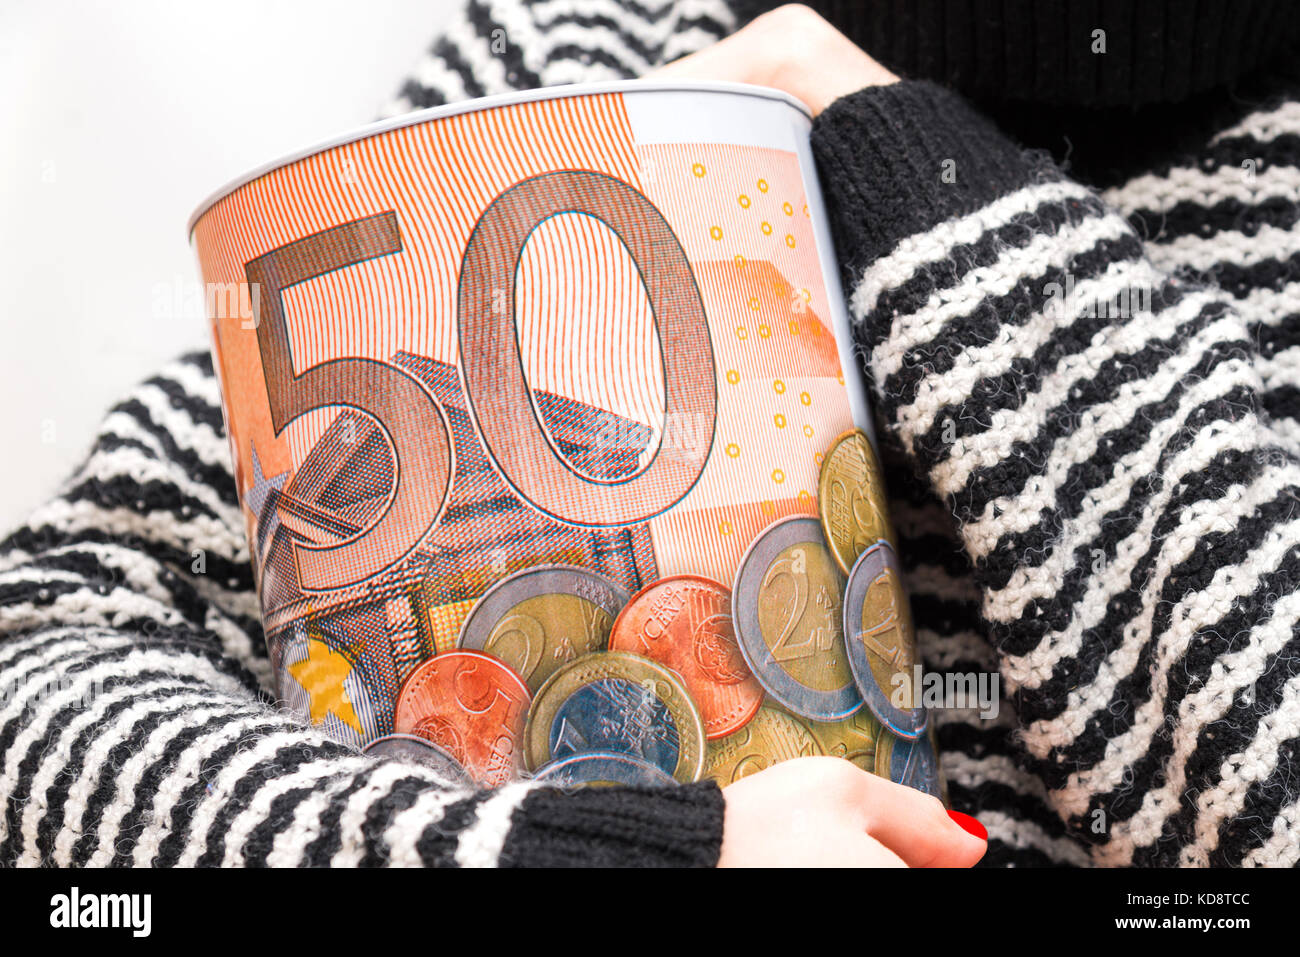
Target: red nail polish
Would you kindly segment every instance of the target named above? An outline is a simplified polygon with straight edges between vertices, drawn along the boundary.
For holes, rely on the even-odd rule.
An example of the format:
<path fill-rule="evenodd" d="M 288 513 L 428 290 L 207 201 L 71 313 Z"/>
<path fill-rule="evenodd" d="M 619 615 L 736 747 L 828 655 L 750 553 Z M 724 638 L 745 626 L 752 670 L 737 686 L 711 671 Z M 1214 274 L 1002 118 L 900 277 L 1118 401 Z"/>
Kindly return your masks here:
<path fill-rule="evenodd" d="M 949 817 L 967 832 L 987 842 L 988 837 L 987 830 L 975 817 L 958 811 L 947 810 Z"/>

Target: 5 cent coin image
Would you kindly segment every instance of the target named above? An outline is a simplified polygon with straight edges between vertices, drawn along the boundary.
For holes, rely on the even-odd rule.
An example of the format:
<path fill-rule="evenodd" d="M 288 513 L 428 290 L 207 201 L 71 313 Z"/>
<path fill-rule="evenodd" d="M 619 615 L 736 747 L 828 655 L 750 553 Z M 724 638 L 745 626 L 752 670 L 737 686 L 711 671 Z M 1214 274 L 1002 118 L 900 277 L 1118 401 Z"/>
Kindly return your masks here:
<path fill-rule="evenodd" d="M 735 640 L 730 589 L 705 577 L 677 576 L 659 580 L 634 595 L 612 626 L 610 649 L 632 652 L 662 663 L 680 676 L 703 716 L 706 736 L 710 740 L 724 737 L 742 727 L 759 710 L 764 690 L 752 674 Z"/>
<path fill-rule="evenodd" d="M 760 533 L 741 560 L 733 595 L 733 615 L 738 641 L 746 662 L 767 693 L 795 714 L 818 721 L 836 721 L 853 713 L 864 705 L 854 681 L 843 637 L 842 597 L 846 581 L 826 546 L 818 520 L 800 516 L 779 520 Z"/>
<path fill-rule="evenodd" d="M 395 732 L 423 737 L 449 753 L 477 782 L 489 787 L 496 787 L 519 775 L 522 770 L 521 739 L 530 703 L 530 693 L 522 679 L 500 660 L 483 653 L 471 651 L 448 651 L 422 662 L 408 677 L 398 694 L 394 722 Z"/>
<path fill-rule="evenodd" d="M 606 648 L 614 619 L 628 601 L 628 590 L 603 576 L 576 566 L 551 565 L 525 569 L 506 578 L 489 588 L 474 605 L 464 623 L 457 643 L 461 649 L 486 651 L 510 665 L 534 693 L 559 667 L 585 654 Z"/>

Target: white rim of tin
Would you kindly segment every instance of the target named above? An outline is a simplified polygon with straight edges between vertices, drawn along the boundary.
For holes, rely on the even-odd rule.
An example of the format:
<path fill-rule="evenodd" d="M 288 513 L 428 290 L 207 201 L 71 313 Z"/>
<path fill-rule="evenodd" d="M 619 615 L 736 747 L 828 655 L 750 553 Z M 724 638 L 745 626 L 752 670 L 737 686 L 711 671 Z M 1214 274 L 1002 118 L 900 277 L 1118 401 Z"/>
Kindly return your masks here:
<path fill-rule="evenodd" d="M 462 114 L 519 103 L 613 93 L 644 92 L 700 92 L 752 96 L 781 102 L 795 109 L 811 121 L 812 113 L 806 104 L 784 91 L 757 85 L 718 81 L 619 80 L 562 85 L 502 93 L 433 107 L 378 121 L 300 149 L 257 167 L 229 181 L 206 197 L 190 216 L 186 229 L 187 241 L 191 238 L 197 222 L 216 204 L 242 187 L 275 171 L 313 155 L 399 129 Z"/>

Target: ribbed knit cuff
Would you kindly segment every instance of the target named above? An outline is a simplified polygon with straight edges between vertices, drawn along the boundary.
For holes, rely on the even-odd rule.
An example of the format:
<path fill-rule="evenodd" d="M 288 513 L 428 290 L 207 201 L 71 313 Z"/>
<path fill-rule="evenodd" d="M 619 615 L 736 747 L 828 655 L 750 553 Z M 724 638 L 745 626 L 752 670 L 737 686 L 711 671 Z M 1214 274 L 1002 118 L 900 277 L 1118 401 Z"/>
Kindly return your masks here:
<path fill-rule="evenodd" d="M 711 867 L 717 864 L 721 848 L 725 802 L 721 790 L 711 781 L 672 788 L 540 789 L 530 794 L 516 813 L 500 859 L 501 866 L 526 867 Z"/>
<path fill-rule="evenodd" d="M 903 81 L 892 85 L 868 88 L 835 101 L 813 122 L 812 139 L 837 249 L 849 289 L 866 265 L 890 251 L 903 237 L 922 232 L 947 219 L 968 213 L 1040 176 L 1043 160 L 1024 152 L 958 96 L 928 81 Z"/>

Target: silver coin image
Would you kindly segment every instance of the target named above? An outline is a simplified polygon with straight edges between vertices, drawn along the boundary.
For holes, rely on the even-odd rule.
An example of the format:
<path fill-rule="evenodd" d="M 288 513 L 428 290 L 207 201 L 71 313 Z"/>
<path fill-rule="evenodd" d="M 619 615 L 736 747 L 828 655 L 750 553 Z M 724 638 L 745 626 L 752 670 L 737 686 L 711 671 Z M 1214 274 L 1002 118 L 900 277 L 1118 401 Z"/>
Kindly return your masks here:
<path fill-rule="evenodd" d="M 869 709 L 884 727 L 899 737 L 914 739 L 923 733 L 927 724 L 927 713 L 923 707 L 901 707 L 894 699 L 900 675 L 907 684 L 912 684 L 915 655 L 915 637 L 896 553 L 888 542 L 882 539 L 864 550 L 854 564 L 849 576 L 844 601 L 844 633 L 850 666 L 856 683 Z M 919 696 L 920 689 L 913 689 L 913 696 Z"/>
<path fill-rule="evenodd" d="M 422 737 L 408 734 L 392 734 L 374 739 L 363 748 L 363 752 L 371 756 L 392 758 L 422 765 L 439 773 L 450 782 L 471 786 L 472 782 L 468 774 L 458 761 L 444 749 Z"/>
<path fill-rule="evenodd" d="M 863 700 L 853 678 L 843 640 L 841 603 L 844 579 L 832 557 L 817 518 L 798 516 L 779 520 L 760 533 L 741 559 L 733 591 L 733 621 L 739 647 L 750 669 L 766 692 L 792 712 L 816 721 L 835 722 L 863 708 Z"/>
<path fill-rule="evenodd" d="M 534 777 L 538 781 L 565 786 L 594 785 L 656 786 L 676 786 L 676 780 L 661 768 L 649 762 L 631 755 L 600 752 L 588 752 L 571 755 L 551 762 L 540 768 Z"/>

